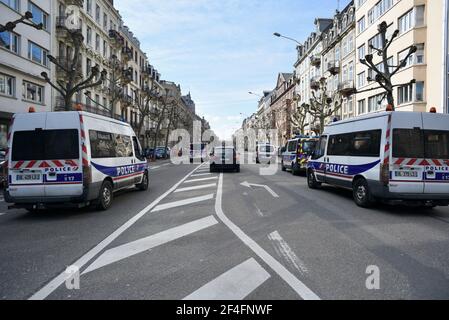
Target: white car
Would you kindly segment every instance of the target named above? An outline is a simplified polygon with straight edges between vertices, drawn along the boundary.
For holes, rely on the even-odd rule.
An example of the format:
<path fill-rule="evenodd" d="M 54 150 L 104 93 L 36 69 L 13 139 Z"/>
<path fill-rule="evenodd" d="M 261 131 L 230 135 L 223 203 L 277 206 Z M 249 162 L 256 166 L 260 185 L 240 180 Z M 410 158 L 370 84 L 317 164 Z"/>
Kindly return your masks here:
<path fill-rule="evenodd" d="M 262 143 L 257 145 L 256 150 L 256 163 L 269 164 L 273 161 L 277 160 L 276 159 L 276 153 L 275 148 L 273 145 L 266 143 Z"/>
<path fill-rule="evenodd" d="M 148 190 L 149 178 L 147 161 L 142 154 L 140 145 L 133 130 L 129 124 L 109 118 L 85 112 L 48 112 L 42 113 L 15 114 L 9 142 L 8 167 L 8 186 L 5 190 L 5 201 L 14 204 L 11 208 L 24 208 L 31 211 L 39 209 L 70 204 L 80 207 L 95 203 L 99 209 L 106 210 L 111 206 L 114 192 L 132 186 L 142 190 Z"/>
<path fill-rule="evenodd" d="M 352 189 L 356 204 L 363 207 L 368 207 L 374 204 L 376 200 L 409 202 L 415 204 L 436 206 L 440 205 L 445 206 L 449 205 L 449 115 L 445 114 L 408 112 L 380 112 L 338 122 L 330 124 L 325 130 L 308 164 L 307 174 L 309 188 L 316 188 L 325 183 Z"/>

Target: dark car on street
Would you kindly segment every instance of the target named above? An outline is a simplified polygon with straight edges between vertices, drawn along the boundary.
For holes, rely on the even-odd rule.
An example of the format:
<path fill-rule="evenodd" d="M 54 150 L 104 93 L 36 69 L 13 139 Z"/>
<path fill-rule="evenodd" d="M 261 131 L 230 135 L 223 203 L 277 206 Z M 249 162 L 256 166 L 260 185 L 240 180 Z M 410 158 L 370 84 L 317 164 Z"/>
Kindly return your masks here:
<path fill-rule="evenodd" d="M 240 172 L 239 155 L 234 147 L 215 147 L 213 151 L 210 156 L 210 172 L 223 171 L 231 171 Z"/>
<path fill-rule="evenodd" d="M 154 152 L 155 154 L 155 158 L 158 159 L 169 159 L 170 157 L 170 148 L 161 147 L 157 147 Z"/>

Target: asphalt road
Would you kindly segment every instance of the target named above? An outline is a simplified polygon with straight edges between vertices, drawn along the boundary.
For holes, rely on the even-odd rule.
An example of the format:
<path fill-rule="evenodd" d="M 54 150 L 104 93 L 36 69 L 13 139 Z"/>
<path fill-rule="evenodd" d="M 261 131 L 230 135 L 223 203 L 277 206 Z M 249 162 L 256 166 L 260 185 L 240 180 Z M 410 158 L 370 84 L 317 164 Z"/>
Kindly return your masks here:
<path fill-rule="evenodd" d="M 207 165 L 175 165 L 157 162 L 151 170 L 151 188 L 147 193 L 131 190 L 117 194 L 112 208 L 106 212 L 98 212 L 92 209 L 74 210 L 56 210 L 32 215 L 20 210 L 7 211 L 5 203 L 0 201 L 0 299 L 246 299 L 250 300 L 303 299 L 449 299 L 449 208 L 422 209 L 383 205 L 369 210 L 356 207 L 349 191 L 328 187 L 314 191 L 307 188 L 305 177 L 295 177 L 279 170 L 275 175 L 265 176 L 259 174 L 260 165 L 243 165 L 240 173 L 209 173 Z M 76 265 L 81 271 L 79 289 L 69 290 L 66 286 L 66 267 Z M 369 266 L 375 266 L 380 273 L 379 289 L 368 289 L 366 285 Z"/>

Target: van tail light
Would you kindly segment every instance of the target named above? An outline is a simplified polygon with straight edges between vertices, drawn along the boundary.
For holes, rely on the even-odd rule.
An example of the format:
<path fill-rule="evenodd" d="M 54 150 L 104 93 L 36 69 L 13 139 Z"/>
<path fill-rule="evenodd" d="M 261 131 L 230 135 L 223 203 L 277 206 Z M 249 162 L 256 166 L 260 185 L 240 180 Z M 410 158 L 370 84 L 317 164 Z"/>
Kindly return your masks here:
<path fill-rule="evenodd" d="M 92 181 L 92 170 L 90 165 L 83 165 L 83 184 L 84 186 L 88 186 Z"/>
<path fill-rule="evenodd" d="M 390 180 L 390 171 L 389 164 L 381 164 L 380 171 L 380 180 L 382 184 L 386 186 L 389 184 Z"/>

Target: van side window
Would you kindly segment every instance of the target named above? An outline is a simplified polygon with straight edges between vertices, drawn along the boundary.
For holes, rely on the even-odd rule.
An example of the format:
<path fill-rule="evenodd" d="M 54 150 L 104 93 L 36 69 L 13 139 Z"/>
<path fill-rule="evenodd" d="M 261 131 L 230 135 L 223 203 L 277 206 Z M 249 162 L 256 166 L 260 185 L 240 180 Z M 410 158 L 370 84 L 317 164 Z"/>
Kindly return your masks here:
<path fill-rule="evenodd" d="M 313 157 L 312 155 L 312 160 L 316 160 L 324 156 L 325 154 L 327 143 L 327 136 L 322 136 L 319 141 L 314 152 Z"/>
<path fill-rule="evenodd" d="M 90 142 L 91 150 L 91 158 L 112 158 L 116 157 L 115 144 L 112 133 L 103 132 L 90 130 L 89 133 Z"/>
<path fill-rule="evenodd" d="M 330 136 L 329 140 L 328 155 L 333 156 L 341 156 L 364 157 L 379 157 L 380 155 L 381 138 L 382 132 L 381 130 L 369 130 L 371 131 L 356 132 L 337 135 Z"/>
<path fill-rule="evenodd" d="M 392 156 L 396 158 L 424 158 L 424 147 L 423 134 L 422 130 L 418 129 L 393 129 L 393 152 Z"/>
<path fill-rule="evenodd" d="M 133 150 L 131 142 L 131 138 L 128 136 L 115 134 L 116 148 L 116 157 L 133 157 Z"/>
<path fill-rule="evenodd" d="M 140 146 L 140 145 L 136 137 L 134 135 L 133 137 L 134 151 L 137 159 L 144 161 L 144 157 L 142 156 L 142 152 Z"/>
<path fill-rule="evenodd" d="M 449 131 L 437 131 L 425 130 L 424 136 L 425 144 L 425 148 L 426 158 L 433 159 L 449 159 Z"/>

